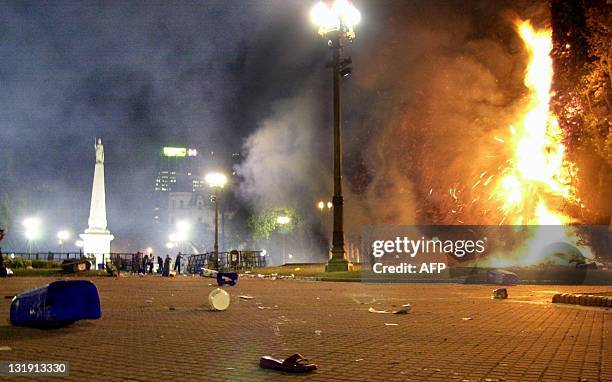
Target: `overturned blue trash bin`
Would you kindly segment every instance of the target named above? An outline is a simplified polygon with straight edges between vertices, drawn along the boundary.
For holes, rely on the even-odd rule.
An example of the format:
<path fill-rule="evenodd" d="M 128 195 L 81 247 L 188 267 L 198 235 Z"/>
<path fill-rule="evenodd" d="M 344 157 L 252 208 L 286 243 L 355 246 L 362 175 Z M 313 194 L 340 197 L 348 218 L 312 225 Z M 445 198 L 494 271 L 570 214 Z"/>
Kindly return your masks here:
<path fill-rule="evenodd" d="M 101 317 L 100 302 L 97 288 L 92 282 L 84 280 L 72 280 L 68 281 L 57 281 L 36 289 L 31 290 L 15 297 L 12 302 L 10 313 L 10 321 L 12 325 L 40 328 L 57 328 L 69 325 L 79 320 L 86 319 L 97 319 Z"/>

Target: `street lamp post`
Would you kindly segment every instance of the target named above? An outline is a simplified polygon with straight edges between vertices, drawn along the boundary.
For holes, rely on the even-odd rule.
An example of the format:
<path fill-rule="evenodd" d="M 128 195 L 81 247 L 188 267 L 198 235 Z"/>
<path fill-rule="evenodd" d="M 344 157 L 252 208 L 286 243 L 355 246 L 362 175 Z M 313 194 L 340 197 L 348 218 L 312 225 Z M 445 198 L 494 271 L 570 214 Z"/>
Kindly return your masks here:
<path fill-rule="evenodd" d="M 27 242 L 28 252 L 31 256 L 32 252 L 33 242 L 40 237 L 40 229 L 41 223 L 39 219 L 34 217 L 30 217 L 25 219 L 22 223 L 25 229 L 25 235 Z"/>
<path fill-rule="evenodd" d="M 316 3 L 311 12 L 311 19 L 319 28 L 319 34 L 326 38 L 329 46 L 332 50 L 332 60 L 328 66 L 333 70 L 333 95 L 334 117 L 334 194 L 332 199 L 333 209 L 332 255 L 326 266 L 326 272 L 348 271 L 348 262 L 345 258 L 343 223 L 342 169 L 342 148 L 340 94 L 340 77 L 348 76 L 352 70 L 349 66 L 352 62 L 350 58 L 341 58 L 343 40 L 352 41 L 355 37 L 354 27 L 360 22 L 360 12 L 347 0 L 336 0 L 330 9 L 324 2 Z"/>
<path fill-rule="evenodd" d="M 65 230 L 62 230 L 57 233 L 57 237 L 59 241 L 60 248 L 60 252 L 63 253 L 64 249 L 64 244 L 70 237 L 71 236 L 69 231 Z"/>
<path fill-rule="evenodd" d="M 215 205 L 215 211 L 214 222 L 215 226 L 214 241 L 214 250 L 216 267 L 218 268 L 218 259 L 219 253 L 218 238 L 219 234 L 218 219 L 219 212 L 218 193 L 218 189 L 223 188 L 227 182 L 227 179 L 225 175 L 221 173 L 209 173 L 205 178 L 206 183 L 212 188 L 214 192 L 212 196 L 212 200 Z"/>

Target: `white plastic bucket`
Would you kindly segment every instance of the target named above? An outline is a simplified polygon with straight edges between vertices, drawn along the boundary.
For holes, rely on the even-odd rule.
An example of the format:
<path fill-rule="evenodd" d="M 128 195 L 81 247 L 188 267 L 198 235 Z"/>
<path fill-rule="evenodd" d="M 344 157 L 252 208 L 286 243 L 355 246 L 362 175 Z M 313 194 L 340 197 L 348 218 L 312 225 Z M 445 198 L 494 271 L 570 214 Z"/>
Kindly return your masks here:
<path fill-rule="evenodd" d="M 228 292 L 219 288 L 217 288 L 210 292 L 208 299 L 209 299 L 209 305 L 212 310 L 216 310 L 221 311 L 225 310 L 229 307 L 230 303 L 230 296 Z"/>

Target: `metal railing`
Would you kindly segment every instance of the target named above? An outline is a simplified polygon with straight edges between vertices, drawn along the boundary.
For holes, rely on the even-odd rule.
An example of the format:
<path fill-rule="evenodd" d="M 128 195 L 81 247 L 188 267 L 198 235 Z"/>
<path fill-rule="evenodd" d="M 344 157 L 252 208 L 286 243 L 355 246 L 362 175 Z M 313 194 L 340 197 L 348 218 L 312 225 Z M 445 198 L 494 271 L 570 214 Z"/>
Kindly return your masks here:
<path fill-rule="evenodd" d="M 71 259 L 84 259 L 85 257 L 82 252 L 63 252 L 59 253 L 57 252 L 35 253 L 6 252 L 2 252 L 4 256 L 19 258 L 26 260 L 33 260 L 56 261 L 61 261 Z"/>
<path fill-rule="evenodd" d="M 196 274 L 200 273 L 202 268 L 214 269 L 222 271 L 234 271 L 247 270 L 266 266 L 266 257 L 262 255 L 262 251 L 232 251 L 228 252 L 219 252 L 218 258 L 214 252 L 210 252 L 202 254 L 191 255 L 188 257 L 187 272 Z"/>
<path fill-rule="evenodd" d="M 262 255 L 262 251 L 235 251 L 219 252 L 218 257 L 212 252 L 192 255 L 182 254 L 181 266 L 189 273 L 200 274 L 202 268 L 214 269 L 222 271 L 237 271 L 263 267 L 267 265 L 266 257 Z M 93 261 L 94 257 L 86 255 L 81 252 L 62 252 L 32 253 L 4 252 L 4 256 L 10 256 L 27 260 L 61 261 L 68 260 L 86 260 Z M 102 255 L 102 264 L 106 265 L 109 260 L 122 271 L 127 272 L 138 272 L 142 267 L 143 254 L 129 253 L 111 253 Z M 157 261 L 155 257 L 152 262 L 157 266 Z"/>

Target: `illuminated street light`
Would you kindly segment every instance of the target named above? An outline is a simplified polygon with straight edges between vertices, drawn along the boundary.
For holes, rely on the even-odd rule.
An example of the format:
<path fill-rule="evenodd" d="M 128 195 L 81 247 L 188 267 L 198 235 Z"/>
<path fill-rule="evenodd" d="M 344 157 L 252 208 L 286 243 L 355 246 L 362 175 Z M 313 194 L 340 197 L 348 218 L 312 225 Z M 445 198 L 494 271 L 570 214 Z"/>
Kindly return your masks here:
<path fill-rule="evenodd" d="M 180 232 L 186 232 L 190 230 L 191 226 L 189 222 L 184 220 L 182 221 L 177 222 L 176 227 L 176 229 Z"/>
<path fill-rule="evenodd" d="M 214 192 L 211 198 L 215 205 L 215 214 L 214 218 L 215 230 L 214 245 L 215 260 L 215 265 L 218 269 L 218 256 L 219 252 L 218 239 L 219 234 L 218 223 L 219 208 L 218 195 L 218 190 L 224 187 L 227 182 L 227 178 L 224 174 L 220 173 L 210 173 L 205 176 L 205 180 L 208 185 L 212 188 Z"/>
<path fill-rule="evenodd" d="M 66 230 L 62 230 L 57 233 L 57 238 L 59 239 L 60 251 L 61 252 L 65 251 L 64 250 L 64 242 L 70 239 L 71 235 L 69 231 Z"/>
<path fill-rule="evenodd" d="M 78 240 L 75 242 L 75 246 L 79 247 L 77 248 L 82 248 L 84 246 L 84 242 L 82 240 Z"/>
<path fill-rule="evenodd" d="M 289 223 L 291 219 L 287 216 L 278 216 L 276 220 L 277 223 L 281 225 L 284 225 Z"/>
<path fill-rule="evenodd" d="M 34 217 L 30 217 L 25 219 L 24 219 L 22 223 L 25 229 L 24 235 L 28 243 L 27 242 L 28 249 L 28 253 L 32 254 L 32 246 L 33 242 L 39 238 L 41 233 L 40 226 L 41 226 L 41 222 L 38 218 Z"/>
<path fill-rule="evenodd" d="M 223 188 L 227 182 L 227 178 L 224 174 L 220 173 L 210 173 L 205 176 L 205 180 L 208 185 L 212 188 Z"/>
<path fill-rule="evenodd" d="M 348 271 L 348 262 L 345 258 L 343 223 L 342 169 L 342 153 L 340 99 L 340 78 L 348 76 L 351 72 L 350 65 L 352 61 L 350 57 L 346 58 L 341 57 L 343 41 L 351 41 L 355 39 L 355 28 L 361 19 L 361 13 L 347 0 L 335 0 L 331 8 L 321 1 L 312 8 L 310 15 L 312 22 L 319 27 L 318 31 L 327 41 L 328 46 L 332 49 L 332 61 L 328 66 L 332 68 L 333 72 L 334 147 L 334 175 L 333 218 L 332 255 L 326 266 L 326 271 Z"/>
<path fill-rule="evenodd" d="M 173 242 L 167 242 L 165 246 L 166 246 L 167 249 L 171 249 L 175 247 L 173 246 L 175 246 Z"/>
<path fill-rule="evenodd" d="M 146 249 L 146 253 L 149 255 L 151 255 L 153 253 L 153 249 L 151 247 L 147 247 Z"/>
<path fill-rule="evenodd" d="M 317 205 L 317 207 L 322 213 L 327 206 L 328 211 L 329 210 L 331 210 L 333 206 L 332 202 L 330 201 L 329 200 L 326 204 L 324 201 L 319 201 Z"/>

